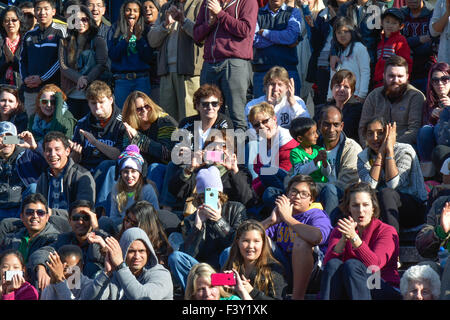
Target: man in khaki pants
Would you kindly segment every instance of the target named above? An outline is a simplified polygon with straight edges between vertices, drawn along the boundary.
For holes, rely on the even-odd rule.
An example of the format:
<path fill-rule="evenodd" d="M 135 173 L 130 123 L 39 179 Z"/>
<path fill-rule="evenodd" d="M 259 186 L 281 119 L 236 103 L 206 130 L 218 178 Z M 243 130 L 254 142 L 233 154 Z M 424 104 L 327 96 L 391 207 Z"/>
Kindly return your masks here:
<path fill-rule="evenodd" d="M 159 49 L 158 62 L 158 68 L 157 72 L 160 77 L 160 106 L 175 119 L 179 121 L 186 117 L 197 114 L 193 105 L 193 95 L 200 85 L 200 74 L 203 62 L 203 48 L 196 45 L 193 39 L 193 29 L 196 17 L 201 4 L 201 0 L 169 0 L 161 9 L 158 19 L 148 34 L 148 40 L 151 46 Z"/>

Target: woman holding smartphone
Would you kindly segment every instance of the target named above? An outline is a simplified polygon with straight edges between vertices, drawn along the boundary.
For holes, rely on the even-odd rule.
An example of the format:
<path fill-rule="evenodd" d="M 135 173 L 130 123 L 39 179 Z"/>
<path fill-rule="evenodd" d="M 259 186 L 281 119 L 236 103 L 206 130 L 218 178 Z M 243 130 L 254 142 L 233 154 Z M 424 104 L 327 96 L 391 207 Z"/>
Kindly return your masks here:
<path fill-rule="evenodd" d="M 230 293 L 222 286 L 213 286 L 211 283 L 211 277 L 215 272 L 214 268 L 206 263 L 199 263 L 194 266 L 189 273 L 187 285 L 185 293 L 185 300 L 253 300 L 244 287 L 243 283 L 238 274 L 235 270 L 231 271 L 234 273 L 236 280 L 236 284 L 233 291 L 239 295 L 237 296 Z"/>
<path fill-rule="evenodd" d="M 1 300 L 38 300 L 39 297 L 37 289 L 25 280 L 25 264 L 21 253 L 15 250 L 7 250 L 0 256 L 1 280 L 0 292 L 1 296 Z M 13 274 L 11 278 L 9 273 Z"/>
<path fill-rule="evenodd" d="M 266 236 L 265 230 L 261 223 L 255 220 L 247 220 L 240 225 L 236 232 L 236 235 L 232 244 L 229 257 L 223 268 L 226 270 L 236 270 L 241 279 L 246 290 L 254 300 L 274 300 L 272 299 L 282 300 L 286 296 L 288 283 L 285 277 L 285 273 L 281 263 L 276 260 L 272 255 L 269 240 Z"/>

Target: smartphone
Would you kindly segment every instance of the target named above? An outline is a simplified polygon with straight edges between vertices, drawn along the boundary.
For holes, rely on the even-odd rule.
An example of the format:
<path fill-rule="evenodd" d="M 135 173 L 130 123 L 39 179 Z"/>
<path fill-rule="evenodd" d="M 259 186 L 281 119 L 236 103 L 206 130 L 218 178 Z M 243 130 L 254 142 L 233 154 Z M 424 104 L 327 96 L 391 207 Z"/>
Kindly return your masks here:
<path fill-rule="evenodd" d="M 205 199 L 204 204 L 205 204 L 216 210 L 218 210 L 218 201 L 219 191 L 215 188 L 206 188 L 205 191 Z"/>
<path fill-rule="evenodd" d="M 206 161 L 217 162 L 223 162 L 224 160 L 224 155 L 223 151 L 206 151 Z"/>
<path fill-rule="evenodd" d="M 214 273 L 212 274 L 211 275 L 211 285 L 214 286 L 223 286 L 225 285 L 232 286 L 236 285 L 236 280 L 234 276 L 234 273 Z"/>
<path fill-rule="evenodd" d="M 20 144 L 24 141 L 17 136 L 11 136 L 7 135 L 3 137 L 3 144 Z"/>
<path fill-rule="evenodd" d="M 19 270 L 8 270 L 10 271 L 5 271 L 5 281 L 12 281 L 13 276 L 17 274 L 21 275 L 23 278 L 23 271 Z"/>

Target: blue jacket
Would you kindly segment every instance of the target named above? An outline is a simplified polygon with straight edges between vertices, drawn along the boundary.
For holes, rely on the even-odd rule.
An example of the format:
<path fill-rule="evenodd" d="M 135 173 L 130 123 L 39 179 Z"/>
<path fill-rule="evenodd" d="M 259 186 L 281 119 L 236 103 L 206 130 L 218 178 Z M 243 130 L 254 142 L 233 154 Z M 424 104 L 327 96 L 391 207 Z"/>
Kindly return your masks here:
<path fill-rule="evenodd" d="M 111 61 L 111 73 L 118 73 L 145 72 L 149 71 L 152 58 L 153 49 L 149 45 L 144 35 L 136 42 L 137 53 L 131 53 L 128 49 L 128 42 L 120 36 L 116 38 L 113 38 L 117 28 L 117 24 L 115 24 L 109 29 L 107 37 L 108 54 Z"/>
<path fill-rule="evenodd" d="M 0 208 L 6 209 L 9 208 L 16 208 L 20 206 L 22 193 L 29 184 L 36 183 L 41 173 L 45 171 L 48 165 L 43 157 L 39 153 L 16 146 L 16 147 L 13 153 L 6 161 L 2 159 L 0 161 Z"/>

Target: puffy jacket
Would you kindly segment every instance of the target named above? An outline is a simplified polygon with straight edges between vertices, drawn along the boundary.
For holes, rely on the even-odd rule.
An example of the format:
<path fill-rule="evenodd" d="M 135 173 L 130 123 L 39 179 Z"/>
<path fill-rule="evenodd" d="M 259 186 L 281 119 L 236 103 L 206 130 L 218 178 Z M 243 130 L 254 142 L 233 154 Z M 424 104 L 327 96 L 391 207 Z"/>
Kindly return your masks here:
<path fill-rule="evenodd" d="M 219 256 L 223 250 L 231 245 L 236 231 L 240 224 L 247 219 L 246 210 L 243 204 L 232 201 L 228 201 L 222 205 L 221 218 L 216 222 L 209 220 L 204 222 L 201 231 L 195 227 L 195 219 L 196 213 L 185 218 L 182 223 L 183 234 L 185 241 L 183 247 L 179 249 L 185 252 L 200 261 L 206 262 L 212 265 L 213 267 L 218 268 Z"/>

